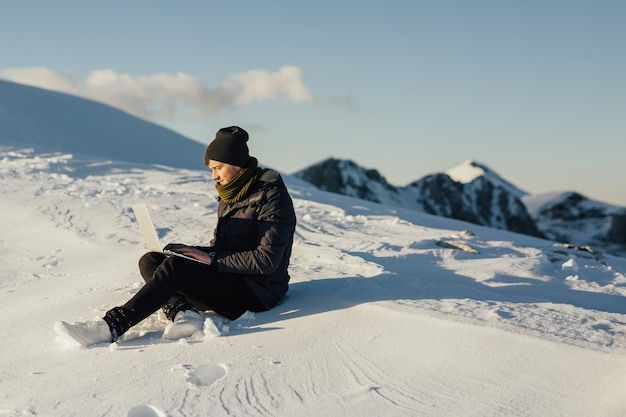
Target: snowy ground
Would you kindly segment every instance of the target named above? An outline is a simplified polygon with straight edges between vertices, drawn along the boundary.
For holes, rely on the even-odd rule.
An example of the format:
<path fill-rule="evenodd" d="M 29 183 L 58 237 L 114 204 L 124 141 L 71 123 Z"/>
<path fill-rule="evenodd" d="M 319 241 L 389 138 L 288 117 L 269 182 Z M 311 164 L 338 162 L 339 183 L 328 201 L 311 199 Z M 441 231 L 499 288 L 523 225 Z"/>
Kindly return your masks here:
<path fill-rule="evenodd" d="M 131 210 L 133 203 L 147 202 L 163 242 L 208 243 L 215 223 L 216 193 L 208 171 L 175 170 L 165 167 L 120 163 L 63 154 L 43 154 L 1 147 L 0 248 L 3 264 L 0 277 L 2 331 L 0 369 L 0 416 L 385 416 L 626 416 L 626 259 L 598 255 L 533 238 L 320 192 L 292 178 L 285 178 L 293 195 L 299 221 L 292 261 L 292 284 L 287 300 L 271 312 L 249 314 L 224 326 L 217 317 L 207 317 L 206 332 L 176 343 L 161 338 L 164 326 L 155 315 L 136 327 L 120 343 L 80 349 L 68 347 L 54 337 L 53 322 L 90 319 L 127 300 L 143 284 L 135 265 L 144 250 Z"/>

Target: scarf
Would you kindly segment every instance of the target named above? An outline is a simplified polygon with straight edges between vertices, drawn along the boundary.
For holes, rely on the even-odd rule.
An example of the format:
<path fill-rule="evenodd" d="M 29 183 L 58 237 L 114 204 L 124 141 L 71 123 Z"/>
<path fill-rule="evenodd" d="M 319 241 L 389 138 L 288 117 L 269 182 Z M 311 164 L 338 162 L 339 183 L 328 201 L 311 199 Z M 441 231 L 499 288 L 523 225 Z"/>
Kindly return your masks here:
<path fill-rule="evenodd" d="M 216 188 L 220 198 L 226 203 L 231 204 L 238 202 L 247 194 L 250 188 L 258 179 L 262 173 L 263 169 L 258 167 L 258 162 L 256 158 L 252 157 L 247 166 L 240 171 L 230 182 L 224 185 L 216 184 Z"/>

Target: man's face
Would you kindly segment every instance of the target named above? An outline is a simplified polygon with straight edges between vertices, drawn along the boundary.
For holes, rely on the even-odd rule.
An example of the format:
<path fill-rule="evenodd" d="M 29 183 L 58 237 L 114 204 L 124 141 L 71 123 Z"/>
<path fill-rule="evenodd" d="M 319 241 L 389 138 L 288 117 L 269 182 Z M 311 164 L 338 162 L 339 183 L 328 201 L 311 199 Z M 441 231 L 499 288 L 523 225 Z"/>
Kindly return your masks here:
<path fill-rule="evenodd" d="M 212 172 L 212 179 L 216 181 L 219 185 L 225 185 L 229 183 L 243 168 L 237 166 L 213 160 L 209 160 L 208 167 Z"/>

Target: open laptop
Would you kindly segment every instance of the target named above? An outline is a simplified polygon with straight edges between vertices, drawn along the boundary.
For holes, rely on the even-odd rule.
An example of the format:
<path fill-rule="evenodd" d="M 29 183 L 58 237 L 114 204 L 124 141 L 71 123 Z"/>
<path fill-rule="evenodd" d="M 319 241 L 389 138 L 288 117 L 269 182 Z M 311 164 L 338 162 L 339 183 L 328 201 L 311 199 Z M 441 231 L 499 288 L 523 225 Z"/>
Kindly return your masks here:
<path fill-rule="evenodd" d="M 169 255 L 176 256 L 191 260 L 208 265 L 207 263 L 191 257 L 171 251 L 163 250 L 163 246 L 161 244 L 157 233 L 153 223 L 147 205 L 144 203 L 140 203 L 132 206 L 141 234 L 149 251 L 160 252 Z"/>

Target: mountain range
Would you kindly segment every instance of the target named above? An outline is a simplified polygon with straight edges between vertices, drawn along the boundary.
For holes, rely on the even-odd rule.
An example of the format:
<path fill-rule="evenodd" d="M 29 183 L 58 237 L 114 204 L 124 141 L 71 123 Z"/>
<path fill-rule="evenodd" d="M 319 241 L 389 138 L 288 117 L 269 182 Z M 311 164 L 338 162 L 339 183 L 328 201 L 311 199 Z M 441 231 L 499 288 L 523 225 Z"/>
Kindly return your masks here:
<path fill-rule="evenodd" d="M 293 174 L 322 190 L 370 201 L 419 211 L 481 225 L 549 239 L 585 249 L 592 252 L 603 252 L 626 257 L 626 209 L 590 199 L 576 192 L 568 192 L 532 195 L 518 188 L 481 163 L 469 160 L 445 172 L 428 175 L 402 187 L 392 186 L 376 169 L 366 169 L 349 160 L 329 158 Z"/>
<path fill-rule="evenodd" d="M 504 179 L 485 165 L 471 160 L 447 171 L 426 176 L 402 187 L 393 186 L 376 170 L 361 167 L 353 161 L 330 158 L 295 173 L 294 175 L 322 190 L 388 205 L 405 208 L 485 226 L 553 240 L 596 252 L 603 252 L 626 257 L 626 208 L 595 201 L 575 192 L 530 195 Z M 114 160 L 164 165 L 179 168 L 195 169 L 203 166 L 204 145 L 165 128 L 140 119 L 104 104 L 65 94 L 0 80 L 0 144 L 18 147 L 32 147 L 40 151 L 67 152 L 104 157 Z"/>

